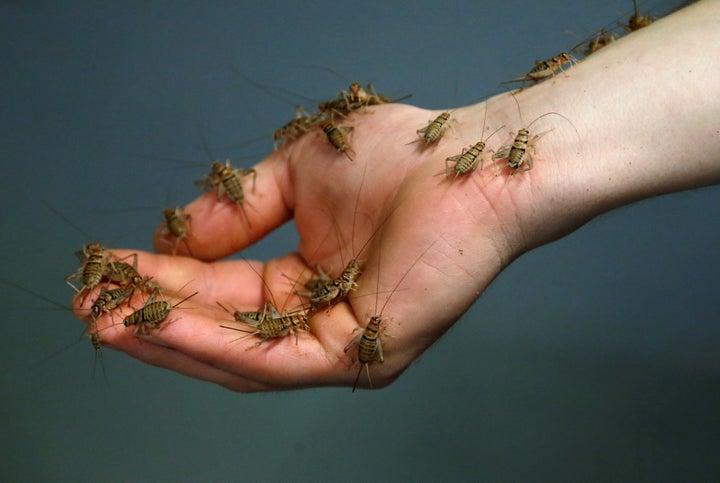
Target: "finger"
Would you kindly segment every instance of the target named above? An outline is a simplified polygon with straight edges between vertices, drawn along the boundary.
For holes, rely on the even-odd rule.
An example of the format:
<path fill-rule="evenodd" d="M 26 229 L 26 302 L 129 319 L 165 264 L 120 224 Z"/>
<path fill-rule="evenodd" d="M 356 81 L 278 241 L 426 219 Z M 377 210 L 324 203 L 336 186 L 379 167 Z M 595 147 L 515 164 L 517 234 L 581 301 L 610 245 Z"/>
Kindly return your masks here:
<path fill-rule="evenodd" d="M 231 331 L 224 336 L 218 331 L 214 321 L 192 316 L 186 316 L 162 329 L 152 330 L 150 336 L 134 337 L 129 329 L 118 324 L 100 329 L 103 344 L 121 350 L 142 361 L 192 377 L 216 383 L 234 391 L 250 392 L 322 386 L 352 385 L 359 369 L 355 349 L 345 354 L 343 348 L 355 336 L 347 329 L 354 324 L 352 315 L 345 322 L 338 324 L 339 320 L 346 318 L 342 313 L 338 314 L 338 304 L 330 317 L 330 310 L 318 317 L 323 319 L 322 325 L 314 323 L 313 334 L 326 332 L 322 327 L 332 327 L 330 339 L 335 340 L 334 348 L 329 351 L 315 343 L 311 334 L 300 334 L 297 343 L 292 336 L 263 342 L 254 337 L 239 342 Z M 392 368 L 373 364 L 372 371 L 376 387 L 384 385 L 395 377 Z M 361 379 L 360 388 L 370 384 Z"/>
<path fill-rule="evenodd" d="M 218 188 L 213 189 L 186 206 L 184 211 L 189 217 L 189 230 L 183 243 L 178 243 L 175 237 L 167 232 L 165 224 L 156 230 L 154 237 L 154 247 L 160 253 L 170 253 L 176 248 L 178 254 L 189 255 L 204 260 L 215 260 L 235 253 L 252 244 L 288 220 L 292 215 L 292 208 L 287 202 L 292 198 L 288 172 L 287 150 L 280 150 L 273 153 L 255 166 L 255 176 L 248 174 L 239 178 L 244 198 L 241 203 L 232 200 L 224 186 L 219 188 L 224 192 L 218 198 Z"/>
<path fill-rule="evenodd" d="M 125 327 L 119 323 L 109 325 L 109 316 L 98 319 L 98 332 L 104 344 L 123 351 L 140 360 L 184 374 L 218 383 L 234 390 L 246 391 L 295 388 L 323 385 L 335 385 L 345 382 L 339 370 L 343 365 L 331 361 L 310 334 L 299 334 L 297 344 L 294 337 L 285 337 L 259 344 L 257 337 L 250 337 L 240 340 L 234 331 L 224 329 L 218 326 L 222 323 L 207 313 L 202 306 L 188 302 L 187 309 L 174 309 L 168 317 L 174 318 L 171 323 L 161 328 L 146 329 L 146 335 L 134 336 L 132 327 Z M 125 308 L 122 315 L 127 315 L 130 311 Z"/>
<path fill-rule="evenodd" d="M 217 308 L 216 302 L 230 300 L 244 310 L 253 310 L 262 305 L 264 298 L 264 289 L 257 272 L 262 271 L 262 264 L 258 262 L 239 260 L 216 262 L 211 264 L 184 257 L 175 257 L 164 255 L 156 255 L 141 251 L 133 252 L 126 250 L 112 250 L 114 255 L 121 258 L 131 255 L 137 255 L 137 271 L 142 276 L 150 278 L 150 282 L 159 286 L 161 295 L 156 300 L 175 295 L 179 300 L 197 290 L 194 301 Z M 76 294 L 72 301 L 72 306 L 76 316 L 82 320 L 87 320 L 88 310 L 96 299 L 100 289 L 99 285 L 93 291 Z M 138 292 L 124 305 L 129 305 L 134 310 L 143 306 L 149 295 Z"/>
<path fill-rule="evenodd" d="M 338 384 L 341 379 L 333 375 L 332 365 L 324 355 L 326 351 L 315 342 L 307 349 L 299 352 L 293 337 L 283 338 L 284 350 L 271 342 L 273 358 L 269 361 L 263 349 L 256 351 L 258 338 L 253 336 L 240 345 L 232 343 L 239 337 L 236 333 L 218 326 L 235 322 L 217 306 L 216 301 L 227 299 L 247 310 L 256 309 L 264 303 L 266 286 L 261 275 L 263 266 L 255 262 L 237 260 L 210 264 L 187 258 L 119 250 L 111 250 L 119 259 L 136 253 L 138 273 L 149 276 L 161 287 L 161 293 L 154 300 L 166 300 L 173 305 L 167 316 L 147 324 L 141 323 L 126 328 L 122 321 L 148 303 L 147 295 L 136 293 L 132 300 L 98 319 L 94 327 L 103 342 L 141 360 L 199 378 L 219 383 L 236 390 L 246 391 L 274 388 L 301 387 L 322 384 Z M 73 300 L 76 313 L 80 318 L 88 314 L 80 308 L 81 297 Z M 178 305 L 179 300 L 195 290 L 199 290 L 198 294 Z M 147 341 L 133 335 L 136 330 L 141 337 L 144 333 L 150 336 Z M 276 278 L 276 283 L 288 283 L 285 279 Z M 291 257 L 297 265 L 301 263 L 298 257 Z M 86 298 L 94 300 L 94 292 Z"/>
<path fill-rule="evenodd" d="M 247 379 L 200 362 L 179 351 L 174 350 L 162 337 L 163 331 L 172 326 L 185 317 L 191 318 L 203 310 L 203 305 L 189 303 L 195 294 L 186 297 L 180 302 L 177 297 L 166 300 L 173 305 L 160 316 L 154 319 L 136 321 L 128 323 L 129 317 L 141 311 L 143 306 L 151 302 L 143 299 L 143 295 L 138 292 L 129 303 L 119 306 L 110 313 L 88 321 L 90 325 L 88 332 L 97 335 L 101 345 L 119 349 L 140 360 L 190 376 L 216 383 L 233 390 L 248 392 L 272 389 L 269 385 Z M 155 266 L 151 263 L 144 264 L 162 275 L 156 278 L 167 280 L 170 270 L 159 270 L 157 260 L 165 260 L 172 257 L 156 256 L 141 253 L 147 262 L 155 259 Z M 165 303 L 165 295 L 153 294 L 155 302 Z M 199 261 L 185 260 L 198 265 Z M 116 251 L 116 255 L 122 255 L 123 251 Z"/>

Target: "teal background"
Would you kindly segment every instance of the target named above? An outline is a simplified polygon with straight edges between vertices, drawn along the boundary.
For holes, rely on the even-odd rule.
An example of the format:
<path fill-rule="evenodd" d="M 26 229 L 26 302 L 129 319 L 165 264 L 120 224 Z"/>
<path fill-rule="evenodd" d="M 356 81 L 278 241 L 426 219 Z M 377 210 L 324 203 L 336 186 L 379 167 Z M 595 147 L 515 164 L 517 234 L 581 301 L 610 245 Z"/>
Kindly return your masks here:
<path fill-rule="evenodd" d="M 524 255 L 499 276 L 469 312 L 389 389 L 351 393 L 350 388 L 244 395 L 142 364 L 111 350 L 104 351 L 105 379 L 88 342 L 78 340 L 84 326 L 67 312 L 6 284 L 0 292 L 4 325 L 0 342 L 3 481 L 351 481 L 355 480 L 554 481 L 716 481 L 720 472 L 720 329 L 717 275 L 720 271 L 719 190 L 713 187 L 646 200 L 604 215 L 564 239 Z M 318 99 L 328 98 L 351 81 L 370 82 L 392 97 L 412 93 L 411 104 L 438 109 L 468 103 L 501 90 L 499 83 L 527 71 L 535 59 L 546 59 L 580 42 L 564 29 L 586 36 L 630 13 L 630 1 L 552 2 L 209 2 L 0 2 L 0 153 L 2 277 L 68 305 L 72 293 L 62 280 L 78 266 L 73 252 L 94 237 L 112 245 L 151 250 L 151 235 L 164 205 L 184 204 L 199 194 L 192 183 L 208 170 L 200 129 L 218 158 L 257 160 L 272 149 L 271 132 L 292 117 L 296 97 L 267 95 L 241 78 L 236 69 L 260 83 Z M 296 239 L 292 223 L 244 254 L 264 260 L 294 249 Z M 672 8 L 672 2 L 647 2 L 642 7 L 658 16 Z M 72 227 L 46 205 L 63 213 L 86 234 Z M 160 157 L 184 159 L 203 165 L 166 161 Z"/>

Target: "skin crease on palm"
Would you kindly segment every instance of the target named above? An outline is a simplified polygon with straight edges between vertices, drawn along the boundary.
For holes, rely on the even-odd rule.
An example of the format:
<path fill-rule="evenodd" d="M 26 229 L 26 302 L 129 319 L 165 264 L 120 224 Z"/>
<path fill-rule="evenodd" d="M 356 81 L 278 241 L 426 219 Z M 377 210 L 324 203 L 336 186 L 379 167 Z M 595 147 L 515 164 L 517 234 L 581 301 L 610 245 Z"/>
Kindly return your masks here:
<path fill-rule="evenodd" d="M 415 132 L 440 113 L 400 104 L 376 106 L 349 116 L 344 124 L 355 127 L 348 139 L 355 153 L 352 162 L 331 147 L 317 128 L 286 144 L 258 164 L 255 192 L 247 179 L 245 211 L 210 191 L 185 207 L 192 218 L 192 232 L 188 240 L 195 258 L 169 256 L 175 240 L 156 231 L 155 246 L 160 255 L 138 252 L 140 273 L 151 275 L 175 302 L 195 291 L 200 292 L 169 314 L 174 322 L 142 339 L 104 315 L 98 322 L 103 343 L 146 362 L 243 392 L 353 384 L 359 367 L 356 348 L 342 350 L 372 314 L 382 311 L 386 331 L 382 337 L 384 363 L 369 364 L 374 388 L 383 387 L 397 378 L 416 358 L 456 322 L 502 269 L 524 252 L 568 234 L 598 214 L 643 198 L 720 182 L 716 72 L 720 62 L 717 30 L 720 2 L 704 0 L 607 46 L 572 68 L 513 97 L 506 93 L 453 112 L 453 124 L 438 145 L 407 144 L 417 138 Z M 259 310 L 266 298 L 291 310 L 300 303 L 286 295 L 293 289 L 288 279 L 308 279 L 317 264 L 336 277 L 354 255 L 365 262 L 358 289 L 347 302 L 317 313 L 310 321 L 312 332 L 258 343 L 258 338 L 218 327 L 232 319 L 215 302 L 241 310 Z M 221 259 L 251 245 L 293 216 L 300 235 L 298 252 L 266 262 Z M 549 111 L 563 115 L 547 115 L 530 125 L 530 136 L 549 131 L 531 147 L 534 169 L 515 173 L 490 159 L 492 152 L 511 143 L 516 131 Z M 443 177 L 446 160 L 503 126 L 487 143 L 483 169 L 453 180 Z M 113 250 L 120 258 L 135 251 Z M 186 247 L 180 243 L 177 254 L 186 255 Z M 361 376 L 359 387 L 368 387 L 367 379 Z M 137 294 L 132 305 L 138 308 L 142 302 Z M 123 317 L 133 309 L 122 306 Z"/>

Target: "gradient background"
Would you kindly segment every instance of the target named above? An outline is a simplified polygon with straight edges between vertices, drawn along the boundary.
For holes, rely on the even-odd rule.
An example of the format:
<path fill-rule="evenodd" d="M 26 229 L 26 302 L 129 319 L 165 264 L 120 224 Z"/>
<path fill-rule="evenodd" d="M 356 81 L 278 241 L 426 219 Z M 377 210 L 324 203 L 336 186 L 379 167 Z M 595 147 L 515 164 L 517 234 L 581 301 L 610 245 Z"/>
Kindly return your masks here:
<path fill-rule="evenodd" d="M 470 479 L 493 480 L 717 480 L 720 470 L 720 332 L 717 274 L 720 270 L 719 189 L 714 187 L 652 199 L 609 213 L 562 240 L 521 257 L 495 281 L 472 309 L 389 389 L 351 393 L 349 387 L 244 396 L 137 362 L 118 352 L 104 350 L 105 380 L 87 340 L 76 342 L 84 326 L 66 312 L 24 292 L 3 285 L 4 326 L 1 344 L 2 480 L 313 480 Z M 272 148 L 271 132 L 291 118 L 296 99 L 271 97 L 236 75 L 233 66 L 257 81 L 316 99 L 328 98 L 352 81 L 372 82 L 387 96 L 412 94 L 411 103 L 437 109 L 474 102 L 500 90 L 499 83 L 529 70 L 535 60 L 548 58 L 579 43 L 565 28 L 585 37 L 631 11 L 631 1 L 566 2 L 540 2 L 286 2 L 132 2 L 112 5 L 84 2 L 1 2 L 0 7 L 0 59 L 3 67 L 0 112 L 3 280 L 12 280 L 67 305 L 72 293 L 62 280 L 79 265 L 72 253 L 96 237 L 111 245 L 151 250 L 151 235 L 165 205 L 184 204 L 199 194 L 192 183 L 208 170 L 199 130 L 205 134 L 217 158 L 246 158 L 248 166 Z M 291 224 L 244 254 L 266 259 L 294 249 L 294 228 Z M 673 2 L 647 1 L 642 7 L 658 16 L 672 8 Z M 48 209 L 47 203 L 85 230 L 85 236 Z M 162 162 L 158 157 L 186 159 L 201 164 Z"/>

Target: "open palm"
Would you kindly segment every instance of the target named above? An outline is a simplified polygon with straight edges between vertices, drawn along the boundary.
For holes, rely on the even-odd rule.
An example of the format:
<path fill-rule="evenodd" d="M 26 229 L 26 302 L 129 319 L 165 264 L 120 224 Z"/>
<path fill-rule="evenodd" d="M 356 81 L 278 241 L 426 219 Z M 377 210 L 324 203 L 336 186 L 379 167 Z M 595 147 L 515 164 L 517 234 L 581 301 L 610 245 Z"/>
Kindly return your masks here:
<path fill-rule="evenodd" d="M 196 290 L 198 294 L 175 309 L 168 317 L 175 321 L 143 340 L 119 324 L 108 328 L 109 320 L 98 322 L 104 343 L 149 363 L 241 391 L 249 391 L 352 384 L 358 373 L 357 349 L 343 350 L 373 314 L 384 316 L 385 331 L 381 337 L 385 362 L 370 364 L 373 388 L 388 384 L 460 317 L 507 261 L 498 253 L 499 214 L 487 197 L 488 187 L 499 193 L 505 185 L 486 164 L 483 171 L 458 180 L 446 179 L 444 160 L 480 138 L 482 127 L 472 113 L 467 115 L 465 133 L 450 128 L 439 144 L 424 146 L 415 132 L 439 113 L 402 105 L 381 105 L 351 114 L 342 124 L 354 127 L 348 137 L 354 153 L 351 160 L 334 149 L 316 128 L 278 150 L 258 164 L 255 191 L 249 177 L 244 180 L 246 203 L 241 207 L 211 191 L 185 207 L 191 218 L 191 232 L 187 240 L 194 258 L 138 253 L 140 272 L 151 275 L 176 302 Z M 224 328 L 220 324 L 252 330 L 238 323 L 216 303 L 242 311 L 260 310 L 267 299 L 281 310 L 296 310 L 302 303 L 293 293 L 320 267 L 335 278 L 355 256 L 362 261 L 363 273 L 348 300 L 318 311 L 310 320 L 311 332 L 266 340 Z M 219 260 L 245 248 L 293 217 L 300 235 L 298 252 L 264 263 L 242 260 Z M 174 243 L 167 243 L 168 236 L 157 230 L 155 242 L 158 251 L 169 252 Z M 187 246 L 180 242 L 177 252 L 188 254 Z M 366 376 L 360 378 L 359 386 L 369 386 Z M 117 249 L 119 257 L 133 252 Z"/>

